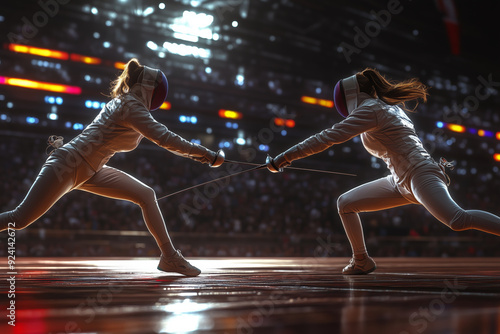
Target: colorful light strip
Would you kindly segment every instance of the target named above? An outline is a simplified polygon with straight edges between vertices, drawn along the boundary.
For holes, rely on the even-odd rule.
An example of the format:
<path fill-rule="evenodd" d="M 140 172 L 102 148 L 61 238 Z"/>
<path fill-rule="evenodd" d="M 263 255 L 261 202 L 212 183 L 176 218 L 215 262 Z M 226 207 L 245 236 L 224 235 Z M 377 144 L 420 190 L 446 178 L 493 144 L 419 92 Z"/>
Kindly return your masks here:
<path fill-rule="evenodd" d="M 291 119 L 285 119 L 276 117 L 274 120 L 275 125 L 279 127 L 285 126 L 291 128 L 295 127 L 296 123 L 295 124 L 295 120 Z"/>
<path fill-rule="evenodd" d="M 85 56 L 77 54 L 71 54 L 70 58 L 72 61 L 85 63 L 87 64 L 96 65 L 101 64 L 102 60 L 100 58 L 94 57 Z"/>
<path fill-rule="evenodd" d="M 492 131 L 480 129 L 468 128 L 462 125 L 441 122 L 437 122 L 436 125 L 439 128 L 446 128 L 452 131 L 460 133 L 464 133 L 467 132 L 471 134 L 480 136 L 481 137 L 495 138 L 499 140 L 500 140 L 500 132 L 496 132 L 496 133 Z"/>
<path fill-rule="evenodd" d="M 223 118 L 234 119 L 241 119 L 243 116 L 243 114 L 239 112 L 230 110 L 219 109 L 219 117 Z"/>
<path fill-rule="evenodd" d="M 334 102 L 330 100 L 319 99 L 314 97 L 304 96 L 302 96 L 301 101 L 305 103 L 317 105 L 324 107 L 331 108 L 333 108 L 334 104 Z"/>
<path fill-rule="evenodd" d="M 103 62 L 101 58 L 87 56 L 74 53 L 70 54 L 66 52 L 55 50 L 39 48 L 25 45 L 15 44 L 8 44 L 8 48 L 12 51 L 21 53 L 25 53 L 38 56 L 58 59 L 65 60 L 69 60 L 77 62 L 80 62 L 92 65 L 98 65 Z M 124 63 L 114 62 L 114 66 L 119 69 L 123 69 L 125 65 Z"/>
<path fill-rule="evenodd" d="M 122 70 L 125 68 L 126 64 L 127 63 L 119 62 L 115 62 L 114 65 L 115 68 Z"/>
<path fill-rule="evenodd" d="M 456 124 L 446 124 L 446 127 L 450 130 L 454 132 L 463 133 L 467 130 L 466 129 L 464 126 Z"/>
<path fill-rule="evenodd" d="M 40 48 L 23 45 L 17 44 L 9 44 L 9 49 L 12 51 L 21 53 L 25 53 L 38 56 L 45 57 L 54 58 L 63 60 L 67 60 L 69 58 L 69 54 L 65 52 L 54 50 Z"/>
<path fill-rule="evenodd" d="M 81 88 L 79 87 L 52 83 L 36 81 L 32 80 L 17 78 L 13 78 L 0 76 L 0 84 L 1 84 L 32 89 L 43 90 L 60 93 L 64 93 L 76 95 L 81 95 Z"/>

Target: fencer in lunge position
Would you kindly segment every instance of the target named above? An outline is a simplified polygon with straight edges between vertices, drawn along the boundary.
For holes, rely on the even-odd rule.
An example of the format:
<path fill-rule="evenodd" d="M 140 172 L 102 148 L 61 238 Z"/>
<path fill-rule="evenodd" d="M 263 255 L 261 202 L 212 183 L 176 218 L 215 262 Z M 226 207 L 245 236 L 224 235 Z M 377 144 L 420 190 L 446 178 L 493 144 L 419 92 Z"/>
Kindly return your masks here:
<path fill-rule="evenodd" d="M 426 103 L 427 95 L 427 87 L 415 79 L 399 82 L 388 81 L 376 70 L 367 68 L 361 72 L 339 81 L 334 88 L 334 102 L 337 110 L 345 119 L 332 127 L 312 136 L 273 158 L 269 157 L 266 162 L 270 172 L 280 172 L 293 161 L 321 152 L 335 144 L 339 144 L 359 135 L 366 150 L 372 155 L 383 160 L 391 172 L 389 176 L 361 185 L 341 195 L 337 203 L 339 214 L 352 248 L 353 256 L 349 263 L 342 271 L 345 275 L 368 274 L 376 269 L 376 264 L 368 254 L 365 244 L 361 223 L 358 213 L 376 211 L 411 204 L 421 204 L 437 219 L 455 231 L 474 229 L 500 236 L 500 218 L 487 212 L 476 210 L 464 210 L 451 198 L 447 188 L 449 181 L 445 173 L 446 161 L 435 162 L 423 146 L 416 133 L 412 122 L 406 113 L 405 102 L 421 99 Z"/>
<path fill-rule="evenodd" d="M 177 272 L 187 276 L 196 276 L 200 274 L 200 270 L 185 260 L 180 251 L 175 249 L 169 236 L 163 217 L 156 201 L 156 195 L 153 189 L 135 178 L 119 170 L 105 165 L 116 152 L 127 152 L 135 149 L 144 137 L 175 154 L 218 168 L 224 161 L 224 151 L 215 152 L 186 140 L 171 131 L 152 117 L 150 111 L 157 109 L 163 104 L 168 92 L 168 82 L 162 71 L 141 65 L 136 59 L 132 59 L 126 65 L 120 76 L 112 84 L 111 99 L 90 125 L 83 130 L 81 134 L 62 146 L 62 142 L 60 138 L 53 143 L 56 148 L 45 163 L 22 203 L 13 210 L 0 214 L 0 231 L 6 230 L 8 226 L 18 230 L 26 227 L 35 221 L 54 205 L 57 200 L 70 191 L 76 189 L 112 198 L 130 201 L 140 206 L 146 224 L 161 250 L 161 255 L 158 269 L 167 272 Z"/>

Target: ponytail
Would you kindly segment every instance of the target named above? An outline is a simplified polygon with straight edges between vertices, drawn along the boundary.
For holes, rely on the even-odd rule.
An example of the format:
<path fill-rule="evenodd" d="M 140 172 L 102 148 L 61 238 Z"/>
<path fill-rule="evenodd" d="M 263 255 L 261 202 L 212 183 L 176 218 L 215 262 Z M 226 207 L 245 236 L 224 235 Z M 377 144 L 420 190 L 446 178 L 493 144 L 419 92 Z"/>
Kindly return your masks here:
<path fill-rule="evenodd" d="M 111 92 L 110 97 L 115 98 L 129 92 L 130 88 L 138 81 L 139 77 L 143 70 L 143 67 L 135 57 L 126 64 L 124 69 L 120 76 L 114 80 L 111 84 Z"/>
<path fill-rule="evenodd" d="M 418 100 L 419 98 L 426 102 L 427 100 L 427 87 L 415 78 L 400 82 L 393 82 L 388 80 L 375 69 L 367 68 L 356 75 L 360 87 L 360 91 L 365 92 L 372 96 L 376 95 L 381 100 L 390 105 L 396 105 L 400 104 L 405 111 L 414 111 L 418 105 Z M 405 104 L 406 101 L 417 100 L 417 105 L 412 109 L 408 109 Z"/>

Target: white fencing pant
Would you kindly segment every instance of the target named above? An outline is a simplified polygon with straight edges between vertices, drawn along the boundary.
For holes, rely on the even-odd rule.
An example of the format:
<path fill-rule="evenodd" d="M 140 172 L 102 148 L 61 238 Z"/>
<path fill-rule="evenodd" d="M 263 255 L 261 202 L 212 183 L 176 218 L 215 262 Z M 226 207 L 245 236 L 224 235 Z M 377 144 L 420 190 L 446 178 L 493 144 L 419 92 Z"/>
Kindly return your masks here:
<path fill-rule="evenodd" d="M 0 214 L 0 231 L 5 230 L 9 222 L 15 223 L 14 229 L 22 229 L 33 223 L 46 212 L 65 194 L 75 189 L 84 191 L 111 198 L 130 201 L 140 206 L 146 225 L 162 251 L 166 256 L 173 254 L 175 250 L 169 237 L 163 217 L 156 201 L 156 196 L 154 190 L 137 179 L 120 170 L 107 166 L 105 166 L 96 173 L 81 157 L 76 157 L 74 153 L 64 149 L 58 149 L 47 159 L 35 181 L 28 192 L 24 200 L 13 210 Z"/>
<path fill-rule="evenodd" d="M 448 192 L 445 175 L 437 165 L 428 165 L 416 169 L 410 181 L 411 193 L 404 197 L 391 175 L 359 186 L 345 193 L 339 197 L 337 205 L 340 216 L 354 254 L 360 254 L 367 253 L 360 219 L 358 212 L 370 212 L 382 210 L 409 204 L 421 204 L 439 221 L 456 231 L 474 229 L 500 236 L 500 217 L 494 215 L 484 211 L 474 210 L 465 210 L 456 204 Z"/>

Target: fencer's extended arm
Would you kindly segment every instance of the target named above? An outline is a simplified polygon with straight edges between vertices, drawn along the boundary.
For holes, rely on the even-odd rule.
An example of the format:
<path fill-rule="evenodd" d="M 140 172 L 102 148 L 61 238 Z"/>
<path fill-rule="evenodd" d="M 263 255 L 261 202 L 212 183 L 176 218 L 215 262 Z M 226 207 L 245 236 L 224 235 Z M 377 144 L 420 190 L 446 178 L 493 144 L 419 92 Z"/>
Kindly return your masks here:
<path fill-rule="evenodd" d="M 156 144 L 175 154 L 195 160 L 204 163 L 212 165 L 220 158 L 220 154 L 210 150 L 203 146 L 188 141 L 171 131 L 163 124 L 156 121 L 152 116 L 148 110 L 138 103 L 133 105 L 129 105 L 125 110 L 122 119 L 125 124 Z"/>
<path fill-rule="evenodd" d="M 292 161 L 304 158 L 311 155 L 319 153 L 336 144 L 342 143 L 364 132 L 369 131 L 377 126 L 377 120 L 376 113 L 368 107 L 359 107 L 352 112 L 345 120 L 336 124 L 331 128 L 323 130 L 319 133 L 312 136 L 290 148 L 273 159 L 277 168 L 284 167 L 290 165 Z"/>

